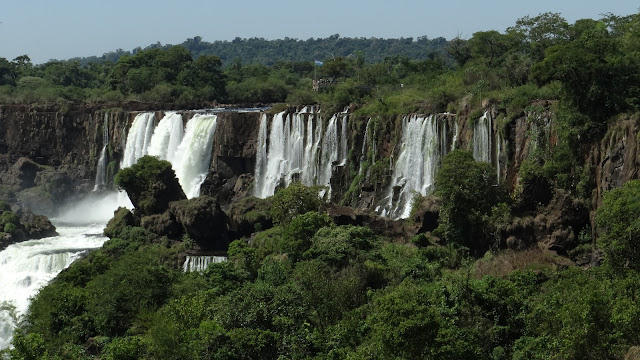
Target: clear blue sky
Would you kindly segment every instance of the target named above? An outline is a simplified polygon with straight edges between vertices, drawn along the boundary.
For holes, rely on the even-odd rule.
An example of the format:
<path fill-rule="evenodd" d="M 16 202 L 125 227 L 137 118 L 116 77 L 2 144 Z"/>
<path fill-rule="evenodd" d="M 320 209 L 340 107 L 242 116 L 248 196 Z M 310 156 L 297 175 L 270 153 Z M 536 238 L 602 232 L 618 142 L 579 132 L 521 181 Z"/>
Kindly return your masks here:
<path fill-rule="evenodd" d="M 318 1 L 290 0 L 253 1 L 241 0 L 156 0 L 152 1 L 126 0 L 0 0 L 0 56 L 10 60 L 22 54 L 28 54 L 34 63 L 41 63 L 53 59 L 67 59 L 72 57 L 98 55 L 121 48 L 127 50 L 157 42 L 164 44 L 178 44 L 188 38 L 200 35 L 205 41 L 230 40 L 236 37 L 293 38 L 303 39 L 325 37 L 336 33 L 346 37 L 416 37 L 420 36 L 454 38 L 457 34 L 466 39 L 476 31 L 493 30 L 503 31 L 521 17 L 549 11 L 561 13 L 570 23 L 582 18 L 600 18 L 600 14 L 610 12 L 620 16 L 639 12 L 640 2 L 628 0 L 601 1 L 591 0 L 547 0 L 523 1 L 511 0 L 459 1 L 397 0 L 322 0 Z"/>

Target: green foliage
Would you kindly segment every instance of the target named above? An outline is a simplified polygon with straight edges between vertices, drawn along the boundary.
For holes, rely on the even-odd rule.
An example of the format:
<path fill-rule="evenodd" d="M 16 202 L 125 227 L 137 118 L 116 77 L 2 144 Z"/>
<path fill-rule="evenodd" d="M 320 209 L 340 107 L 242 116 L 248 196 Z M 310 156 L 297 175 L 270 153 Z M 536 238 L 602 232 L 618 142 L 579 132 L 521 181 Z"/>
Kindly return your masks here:
<path fill-rule="evenodd" d="M 14 225 L 19 223 L 19 220 L 16 214 L 9 210 L 4 210 L 0 216 L 0 225 L 10 224 L 8 223 L 14 224 Z"/>
<path fill-rule="evenodd" d="M 491 213 L 492 207 L 506 198 L 506 193 L 502 186 L 496 181 L 495 173 L 490 164 L 475 161 L 471 153 L 461 150 L 454 150 L 443 158 L 441 167 L 436 175 L 436 194 L 442 198 L 443 204 L 440 211 L 438 233 L 443 235 L 448 242 L 459 244 L 482 254 L 487 247 L 487 241 L 484 221 L 484 217 Z"/>
<path fill-rule="evenodd" d="M 616 269 L 629 269 L 640 270 L 640 180 L 633 180 L 626 183 L 623 187 L 612 190 L 604 194 L 602 206 L 598 210 L 596 217 L 598 228 L 602 230 L 598 238 L 598 245 L 604 252 L 608 264 Z"/>
<path fill-rule="evenodd" d="M 318 197 L 318 188 L 312 187 L 306 187 L 299 183 L 293 183 L 287 187 L 278 190 L 272 198 L 270 212 L 275 224 L 285 224 L 289 222 L 298 215 L 311 211 L 317 211 L 321 204 L 321 201 Z"/>
<path fill-rule="evenodd" d="M 7 233 L 14 234 L 18 229 L 16 225 L 12 223 L 6 223 L 4 226 L 4 232 Z"/>
<path fill-rule="evenodd" d="M 116 175 L 114 181 L 117 186 L 123 190 L 131 189 L 134 193 L 137 189 L 144 189 L 149 187 L 156 179 L 159 173 L 163 172 L 171 168 L 171 164 L 167 161 L 158 159 L 151 156 L 144 156 L 138 160 L 138 162 L 130 167 L 120 170 Z"/>

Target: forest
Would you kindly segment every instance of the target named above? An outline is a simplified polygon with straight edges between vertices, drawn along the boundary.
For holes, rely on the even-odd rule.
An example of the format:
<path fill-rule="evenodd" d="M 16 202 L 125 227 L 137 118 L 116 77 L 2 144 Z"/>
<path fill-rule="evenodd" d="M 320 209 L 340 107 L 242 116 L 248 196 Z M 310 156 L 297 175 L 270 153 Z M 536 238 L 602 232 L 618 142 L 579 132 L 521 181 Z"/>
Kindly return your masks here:
<path fill-rule="evenodd" d="M 271 45 L 295 49 L 291 58 L 274 59 L 273 48 L 258 52 L 254 39 L 208 43 L 197 37 L 173 47 L 156 46 L 84 62 L 80 59 L 32 65 L 27 55 L 12 60 L 0 59 L 0 103 L 86 102 L 109 103 L 131 101 L 166 102 L 182 106 L 193 104 L 319 104 L 325 109 L 353 108 L 355 116 L 387 117 L 393 114 L 480 111 L 487 100 L 505 112 L 501 125 L 535 109 L 537 100 L 552 100 L 559 145 L 540 152 L 520 168 L 522 192 L 515 198 L 497 180 L 490 164 L 476 162 L 468 151 L 454 150 L 444 157 L 436 178 L 436 196 L 443 200 L 437 229 L 404 242 L 392 241 L 367 227 L 337 224 L 325 213 L 316 189 L 295 184 L 266 199 L 250 198 L 252 210 L 241 215 L 256 231 L 229 244 L 227 262 L 210 265 L 204 273 L 183 273 L 175 258 L 196 246 L 186 231 L 177 241 L 161 237 L 141 227 L 136 214 L 121 212 L 104 231 L 110 238 L 103 248 L 74 263 L 34 298 L 28 315 L 17 322 L 13 345 L 4 355 L 14 359 L 611 359 L 640 358 L 640 179 L 605 193 L 593 220 L 598 232 L 588 226 L 581 230 L 574 253 L 553 256 L 537 249 L 506 250 L 496 236 L 522 214 L 540 208 L 539 195 L 557 191 L 569 193 L 581 204 L 590 203 L 594 179 L 586 162 L 589 147 L 603 139 L 609 125 L 623 115 L 636 119 L 640 104 L 640 15 L 605 15 L 600 19 L 582 19 L 570 24 L 557 13 L 523 17 L 505 31 L 479 31 L 468 39 L 405 39 L 374 46 L 369 40 L 332 37 L 318 42 L 334 42 L 342 50 L 330 55 L 310 46 L 316 41 L 280 40 Z M 116 176 L 116 183 L 128 192 L 166 170 L 166 163 L 148 158 Z M 576 266 L 572 260 L 589 253 L 601 254 L 598 263 Z M 330 80 L 330 85 L 313 91 L 313 78 Z"/>

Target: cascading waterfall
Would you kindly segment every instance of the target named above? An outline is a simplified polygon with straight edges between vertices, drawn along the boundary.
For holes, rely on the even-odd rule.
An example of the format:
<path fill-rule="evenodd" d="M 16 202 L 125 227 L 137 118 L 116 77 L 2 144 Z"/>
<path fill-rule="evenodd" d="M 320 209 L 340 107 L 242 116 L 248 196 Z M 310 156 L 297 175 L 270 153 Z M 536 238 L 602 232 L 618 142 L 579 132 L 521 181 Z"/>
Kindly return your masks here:
<path fill-rule="evenodd" d="M 184 128 L 182 115 L 172 112 L 165 115 L 158 124 L 155 129 L 148 148 L 148 154 L 170 162 L 172 161 L 183 138 L 184 134 Z"/>
<path fill-rule="evenodd" d="M 107 175 L 107 147 L 109 142 L 108 119 L 108 114 L 105 114 L 104 118 L 103 131 L 103 145 L 97 165 L 95 183 L 94 187 L 94 191 L 102 190 L 105 189 L 107 181 L 106 179 Z"/>
<path fill-rule="evenodd" d="M 297 180 L 308 186 L 314 185 L 329 186 L 332 166 L 336 162 L 346 163 L 348 151 L 346 140 L 347 124 L 347 116 L 343 117 L 340 135 L 338 129 L 338 117 L 334 115 L 324 131 L 322 118 L 314 113 L 313 107 L 304 107 L 300 113 L 287 114 L 282 112 L 275 115 L 269 126 L 266 114 L 261 119 L 258 137 L 258 148 L 256 159 L 254 195 L 261 198 L 265 198 L 274 194 L 276 188 L 280 185 L 287 186 Z"/>
<path fill-rule="evenodd" d="M 458 124 L 456 120 L 454 123 L 454 132 L 453 139 L 451 144 L 450 151 L 451 151 L 455 150 L 456 144 L 457 146 L 458 130 Z"/>
<path fill-rule="evenodd" d="M 377 209 L 381 215 L 396 218 L 407 218 L 410 214 L 412 202 L 416 193 L 424 196 L 433 190 L 436 172 L 440 158 L 448 151 L 449 145 L 441 140 L 447 132 L 446 121 L 440 127 L 440 121 L 434 116 L 423 117 L 414 115 L 403 119 L 401 147 L 394 169 L 394 174 L 384 206 Z"/>
<path fill-rule="evenodd" d="M 40 288 L 44 286 L 74 261 L 84 256 L 88 251 L 101 247 L 107 238 L 102 235 L 103 228 L 118 206 L 116 193 L 105 194 L 91 193 L 87 199 L 62 210 L 58 218 L 51 219 L 57 229 L 58 236 L 22 242 L 10 245 L 0 253 L 0 303 L 15 307 L 14 315 L 21 317 L 27 312 L 31 297 L 37 294 Z M 9 348 L 15 324 L 10 312 L 0 310 L 0 350 Z"/>
<path fill-rule="evenodd" d="M 140 113 L 135 117 L 128 134 L 126 142 L 124 155 L 121 163 L 120 168 L 126 168 L 131 166 L 137 162 L 141 157 L 147 154 L 147 149 L 152 137 L 155 123 L 155 113 Z"/>
<path fill-rule="evenodd" d="M 347 121 L 348 115 L 344 115 L 342 118 L 341 131 L 341 137 L 340 156 L 341 160 L 340 165 L 345 165 L 347 161 L 348 155 L 348 144 L 347 139 L 348 141 L 347 132 Z"/>
<path fill-rule="evenodd" d="M 260 170 L 262 173 L 256 173 L 256 178 L 257 182 L 255 195 L 260 198 L 265 198 L 274 194 L 275 190 L 283 175 L 282 170 L 286 161 L 285 154 L 284 121 L 285 111 L 275 115 L 272 121 L 268 139 L 269 144 L 268 149 L 258 152 L 256 162 L 264 164 Z M 261 119 L 261 123 L 260 127 L 262 135 L 266 134 L 267 120 L 266 116 Z M 265 149 L 267 139 L 259 140 L 259 144 L 265 144 Z M 266 159 L 261 157 L 266 155 Z"/>
<path fill-rule="evenodd" d="M 329 186 L 332 173 L 332 164 L 338 160 L 339 156 L 338 127 L 337 124 L 337 115 L 333 115 L 329 121 L 322 141 L 322 148 L 319 173 L 318 174 L 318 178 L 317 185 Z"/>
<path fill-rule="evenodd" d="M 302 175 L 302 183 L 306 185 L 312 185 L 316 182 L 318 174 L 318 152 L 320 148 L 322 139 L 323 121 L 321 117 L 313 115 L 310 115 L 307 119 L 307 133 L 305 149 L 305 166 Z M 313 114 L 314 109 L 312 106 L 311 113 Z"/>
<path fill-rule="evenodd" d="M 265 185 L 267 166 L 267 150 L 268 128 L 268 122 L 267 115 L 263 114 L 261 117 L 258 135 L 258 141 L 256 155 L 255 175 L 254 192 L 254 196 L 264 198 L 263 193 Z"/>
<path fill-rule="evenodd" d="M 191 198 L 199 196 L 200 192 L 200 186 L 204 182 L 210 166 L 214 136 L 217 125 L 217 115 L 206 115 L 196 114 L 187 124 L 184 137 L 177 148 L 176 155 L 172 162 L 177 177 L 187 197 Z"/>
<path fill-rule="evenodd" d="M 183 265 L 183 272 L 201 272 L 205 271 L 210 264 L 215 263 L 221 263 L 227 261 L 227 257 L 221 256 L 196 256 L 188 255 Z"/>
<path fill-rule="evenodd" d="M 196 114 L 188 123 L 184 131 L 182 115 L 175 113 L 167 113 L 159 123 L 157 127 L 154 127 L 155 117 L 153 113 L 142 113 L 137 115 L 133 122 L 126 141 L 124 156 L 120 168 L 125 168 L 135 164 L 140 157 L 149 154 L 170 162 L 187 197 L 191 198 L 199 196 L 201 185 L 204 181 L 209 169 L 214 138 L 217 125 L 217 115 Z"/>
<path fill-rule="evenodd" d="M 491 163 L 492 147 L 491 140 L 492 118 L 486 111 L 483 116 L 475 122 L 473 133 L 473 156 L 476 161 Z"/>
<path fill-rule="evenodd" d="M 304 107 L 300 112 L 286 115 L 284 111 L 275 115 L 270 125 L 265 114 L 261 119 L 258 137 L 258 148 L 256 160 L 254 195 L 263 198 L 273 195 L 279 185 L 287 186 L 296 179 L 307 185 L 316 185 L 329 186 L 332 164 L 336 162 L 346 163 L 348 151 L 346 143 L 347 119 L 345 115 L 342 124 L 342 130 L 339 137 L 338 132 L 337 115 L 332 118 L 324 131 L 322 118 L 318 116 L 313 107 Z"/>

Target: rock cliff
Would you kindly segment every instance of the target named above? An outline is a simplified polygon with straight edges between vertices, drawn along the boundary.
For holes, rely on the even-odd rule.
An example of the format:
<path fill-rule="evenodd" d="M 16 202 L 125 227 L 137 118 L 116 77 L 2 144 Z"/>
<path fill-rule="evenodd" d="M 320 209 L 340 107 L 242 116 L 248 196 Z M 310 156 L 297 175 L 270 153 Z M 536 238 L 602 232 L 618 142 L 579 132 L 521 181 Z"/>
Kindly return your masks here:
<path fill-rule="evenodd" d="M 116 104 L 110 109 L 97 105 L 81 105 L 32 107 L 24 105 L 0 106 L 0 170 L 3 195 L 18 197 L 32 207 L 52 211 L 56 203 L 73 195 L 90 191 L 94 184 L 97 159 L 103 144 L 104 125 L 108 127 L 108 179 L 117 171 L 124 150 L 127 131 L 139 111 L 156 111 L 156 119 L 161 119 L 165 113 L 160 104 Z M 496 174 L 516 196 L 521 190 L 519 172 L 523 163 L 557 146 L 558 139 L 550 102 L 538 102 L 523 116 L 512 120 L 491 104 L 486 104 L 485 115 L 478 121 L 478 114 L 438 114 L 433 118 L 443 126 L 441 149 L 461 148 L 476 152 L 480 140 L 486 142 L 483 156 L 497 168 Z M 333 163 L 330 182 L 332 201 L 356 208 L 360 211 L 373 211 L 388 197 L 397 197 L 399 188 L 393 189 L 393 168 L 401 150 L 404 115 L 376 118 L 371 126 L 368 118 L 349 117 L 346 129 L 348 154 L 346 164 Z M 257 112 L 217 111 L 218 119 L 209 172 L 201 188 L 201 195 L 213 196 L 223 209 L 252 193 L 261 115 Z M 607 134 L 600 143 L 594 146 L 584 165 L 592 171 L 594 180 L 592 203 L 586 207 L 592 213 L 600 203 L 603 192 L 638 177 L 639 161 L 637 144 L 638 128 L 636 119 L 621 119 L 612 124 Z M 550 248 L 560 249 L 575 241 L 584 224 L 575 218 L 584 215 L 583 207 L 576 205 L 575 193 L 550 193 L 540 209 L 522 215 L 519 224 L 504 234 L 516 248 L 534 241 L 523 234 L 526 229 L 535 232 L 537 241 Z M 479 121 L 489 120 L 487 139 L 477 138 Z M 198 112 L 181 111 L 185 123 Z M 273 121 L 274 114 L 267 114 L 269 121 Z M 565 211 L 564 204 L 575 210 Z M 542 196 L 534 191 L 533 197 Z"/>

